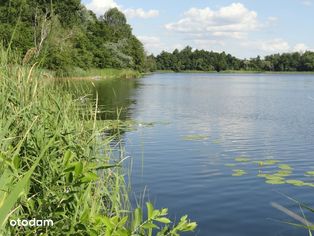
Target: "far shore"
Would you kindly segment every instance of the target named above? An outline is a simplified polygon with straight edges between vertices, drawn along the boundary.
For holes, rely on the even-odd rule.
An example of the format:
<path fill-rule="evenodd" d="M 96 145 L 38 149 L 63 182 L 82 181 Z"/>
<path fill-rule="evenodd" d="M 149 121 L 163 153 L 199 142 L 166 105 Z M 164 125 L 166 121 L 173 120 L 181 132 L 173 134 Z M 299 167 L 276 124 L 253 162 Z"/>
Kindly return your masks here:
<path fill-rule="evenodd" d="M 252 71 L 234 70 L 229 70 L 217 72 L 218 71 L 205 71 L 191 70 L 181 71 L 163 70 L 158 70 L 153 73 L 194 73 L 213 74 L 314 74 L 314 71 Z"/>

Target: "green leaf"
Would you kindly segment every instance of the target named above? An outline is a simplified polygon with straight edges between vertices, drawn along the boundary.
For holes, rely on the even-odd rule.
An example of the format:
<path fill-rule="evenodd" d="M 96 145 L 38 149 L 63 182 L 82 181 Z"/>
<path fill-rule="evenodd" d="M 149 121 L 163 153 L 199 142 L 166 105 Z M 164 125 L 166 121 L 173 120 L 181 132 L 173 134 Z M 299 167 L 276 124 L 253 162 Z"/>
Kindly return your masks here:
<path fill-rule="evenodd" d="M 140 225 L 142 221 L 142 209 L 140 208 L 136 208 L 134 212 L 133 228 L 133 230 L 136 230 Z"/>
<path fill-rule="evenodd" d="M 20 167 L 20 161 L 21 161 L 19 156 L 17 156 L 13 157 L 13 160 L 12 160 L 14 168 L 17 169 L 21 168 Z"/>
<path fill-rule="evenodd" d="M 141 226 L 145 229 L 154 229 L 154 228 L 158 229 L 159 227 L 156 225 L 150 222 L 148 222 L 144 224 Z"/>
<path fill-rule="evenodd" d="M 159 217 L 161 218 L 156 218 L 155 220 L 162 223 L 167 224 L 171 223 L 171 222 L 168 218 L 164 217 Z"/>
<path fill-rule="evenodd" d="M 152 203 L 148 202 L 146 203 L 147 209 L 148 219 L 151 219 L 153 216 L 154 207 L 153 207 Z"/>
<path fill-rule="evenodd" d="M 83 164 L 81 162 L 77 162 L 73 165 L 75 165 L 74 174 L 75 172 L 75 177 L 76 177 L 80 176 L 83 170 Z"/>
<path fill-rule="evenodd" d="M 66 167 L 70 162 L 72 158 L 72 152 L 70 151 L 66 151 L 63 158 L 63 166 Z"/>
<path fill-rule="evenodd" d="M 90 172 L 85 173 L 84 175 L 81 179 L 82 182 L 87 183 L 85 182 L 90 182 L 98 180 L 99 178 L 97 174 Z"/>

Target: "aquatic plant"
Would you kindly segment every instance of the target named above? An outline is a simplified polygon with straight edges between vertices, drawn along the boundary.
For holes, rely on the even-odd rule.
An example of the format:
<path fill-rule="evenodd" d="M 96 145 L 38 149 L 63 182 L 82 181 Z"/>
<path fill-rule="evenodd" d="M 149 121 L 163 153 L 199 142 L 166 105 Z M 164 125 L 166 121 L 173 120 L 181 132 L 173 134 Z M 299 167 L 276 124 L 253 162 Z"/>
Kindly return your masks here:
<path fill-rule="evenodd" d="M 208 139 L 208 135 L 196 134 L 192 134 L 194 135 L 187 135 L 183 136 L 183 140 L 188 141 L 199 141 L 206 140 Z"/>

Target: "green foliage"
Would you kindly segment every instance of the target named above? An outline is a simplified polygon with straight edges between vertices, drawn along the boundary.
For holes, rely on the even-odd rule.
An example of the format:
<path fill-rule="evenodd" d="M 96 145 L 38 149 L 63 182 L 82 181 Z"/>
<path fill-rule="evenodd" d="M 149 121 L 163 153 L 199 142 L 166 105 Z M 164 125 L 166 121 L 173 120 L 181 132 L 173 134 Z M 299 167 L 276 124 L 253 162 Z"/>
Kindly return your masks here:
<path fill-rule="evenodd" d="M 38 61 L 42 67 L 52 70 L 57 71 L 59 75 L 67 76 L 73 67 L 79 67 L 85 70 L 92 68 L 127 68 L 141 71 L 151 71 L 155 69 L 153 57 L 147 58 L 142 44 L 132 33 L 132 28 L 127 22 L 125 15 L 116 8 L 110 9 L 97 19 L 95 14 L 88 10 L 82 5 L 80 0 L 50 1 L 51 0 L 35 1 L 36 0 L 26 1 L 19 0 L 17 1 L 2 1 L 0 4 L 0 40 L 3 41 L 5 47 L 9 47 L 21 53 L 21 59 L 26 58 L 25 62 L 30 64 Z"/>
<path fill-rule="evenodd" d="M 106 236 L 136 236 L 143 235 L 150 236 L 154 235 L 161 236 L 176 236 L 181 235 L 178 233 L 192 231 L 198 226 L 195 222 L 190 222 L 187 218 L 187 216 L 183 216 L 177 224 L 172 224 L 171 219 L 167 218 L 168 210 L 164 208 L 160 210 L 154 209 L 153 205 L 149 202 L 146 203 L 147 211 L 147 218 L 143 220 L 143 210 L 140 208 L 135 209 L 132 215 L 133 217 L 130 230 L 127 225 L 128 218 L 127 216 L 122 218 L 114 217 L 105 217 L 102 219 L 105 224 L 107 229 Z"/>
<path fill-rule="evenodd" d="M 218 71 L 216 72 L 225 71 L 268 71 L 280 72 L 285 71 L 314 71 L 314 52 L 297 53 L 299 52 L 291 53 L 276 54 L 267 56 L 263 59 L 258 56 L 249 60 L 246 59 L 242 60 L 224 52 L 220 53 L 212 52 L 213 51 L 197 50 L 193 51 L 189 46 L 180 51 L 177 49 L 171 53 L 167 52 L 163 52 L 156 56 L 157 70 L 172 70 L 176 72 L 183 71 Z"/>

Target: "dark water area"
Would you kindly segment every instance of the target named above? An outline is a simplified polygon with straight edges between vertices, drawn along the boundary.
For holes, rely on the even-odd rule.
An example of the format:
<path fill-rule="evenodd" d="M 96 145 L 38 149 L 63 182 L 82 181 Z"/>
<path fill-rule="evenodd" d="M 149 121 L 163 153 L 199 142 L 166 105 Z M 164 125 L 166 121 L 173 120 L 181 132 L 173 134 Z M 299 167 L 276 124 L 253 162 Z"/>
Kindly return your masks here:
<path fill-rule="evenodd" d="M 306 171 L 314 171 L 314 75 L 291 74 L 154 74 L 139 80 L 122 81 L 115 89 L 114 97 L 110 97 L 111 86 L 97 87 L 99 95 L 104 97 L 102 101 L 106 106 L 125 107 L 124 117 L 135 120 L 140 123 L 135 130 L 125 133 L 124 138 L 126 152 L 132 164 L 132 174 L 131 179 L 133 195 L 139 197 L 146 188 L 145 201 L 149 200 L 155 203 L 156 207 L 167 207 L 173 219 L 188 213 L 190 218 L 198 222 L 197 231 L 186 235 L 243 236 L 303 236 L 308 235 L 308 231 L 285 224 L 281 221 L 296 222 L 285 214 L 272 207 L 270 203 L 275 202 L 302 216 L 299 206 L 284 195 L 295 198 L 314 207 L 314 187 L 306 186 L 296 186 L 288 183 L 276 185 L 266 183 L 264 178 L 257 174 L 278 172 L 278 165 L 287 164 L 293 169 L 283 180 L 298 180 L 308 184 L 314 184 L 314 177 L 305 175 Z M 279 163 L 268 165 L 257 164 L 269 160 L 274 160 Z M 238 176 L 233 176 L 235 169 L 243 170 L 245 174 Z M 305 211 L 306 217 L 313 222 L 314 214 Z M 149 128 L 140 124 L 145 122 L 154 122 Z M 236 161 L 237 157 L 245 157 L 247 161 Z"/>

